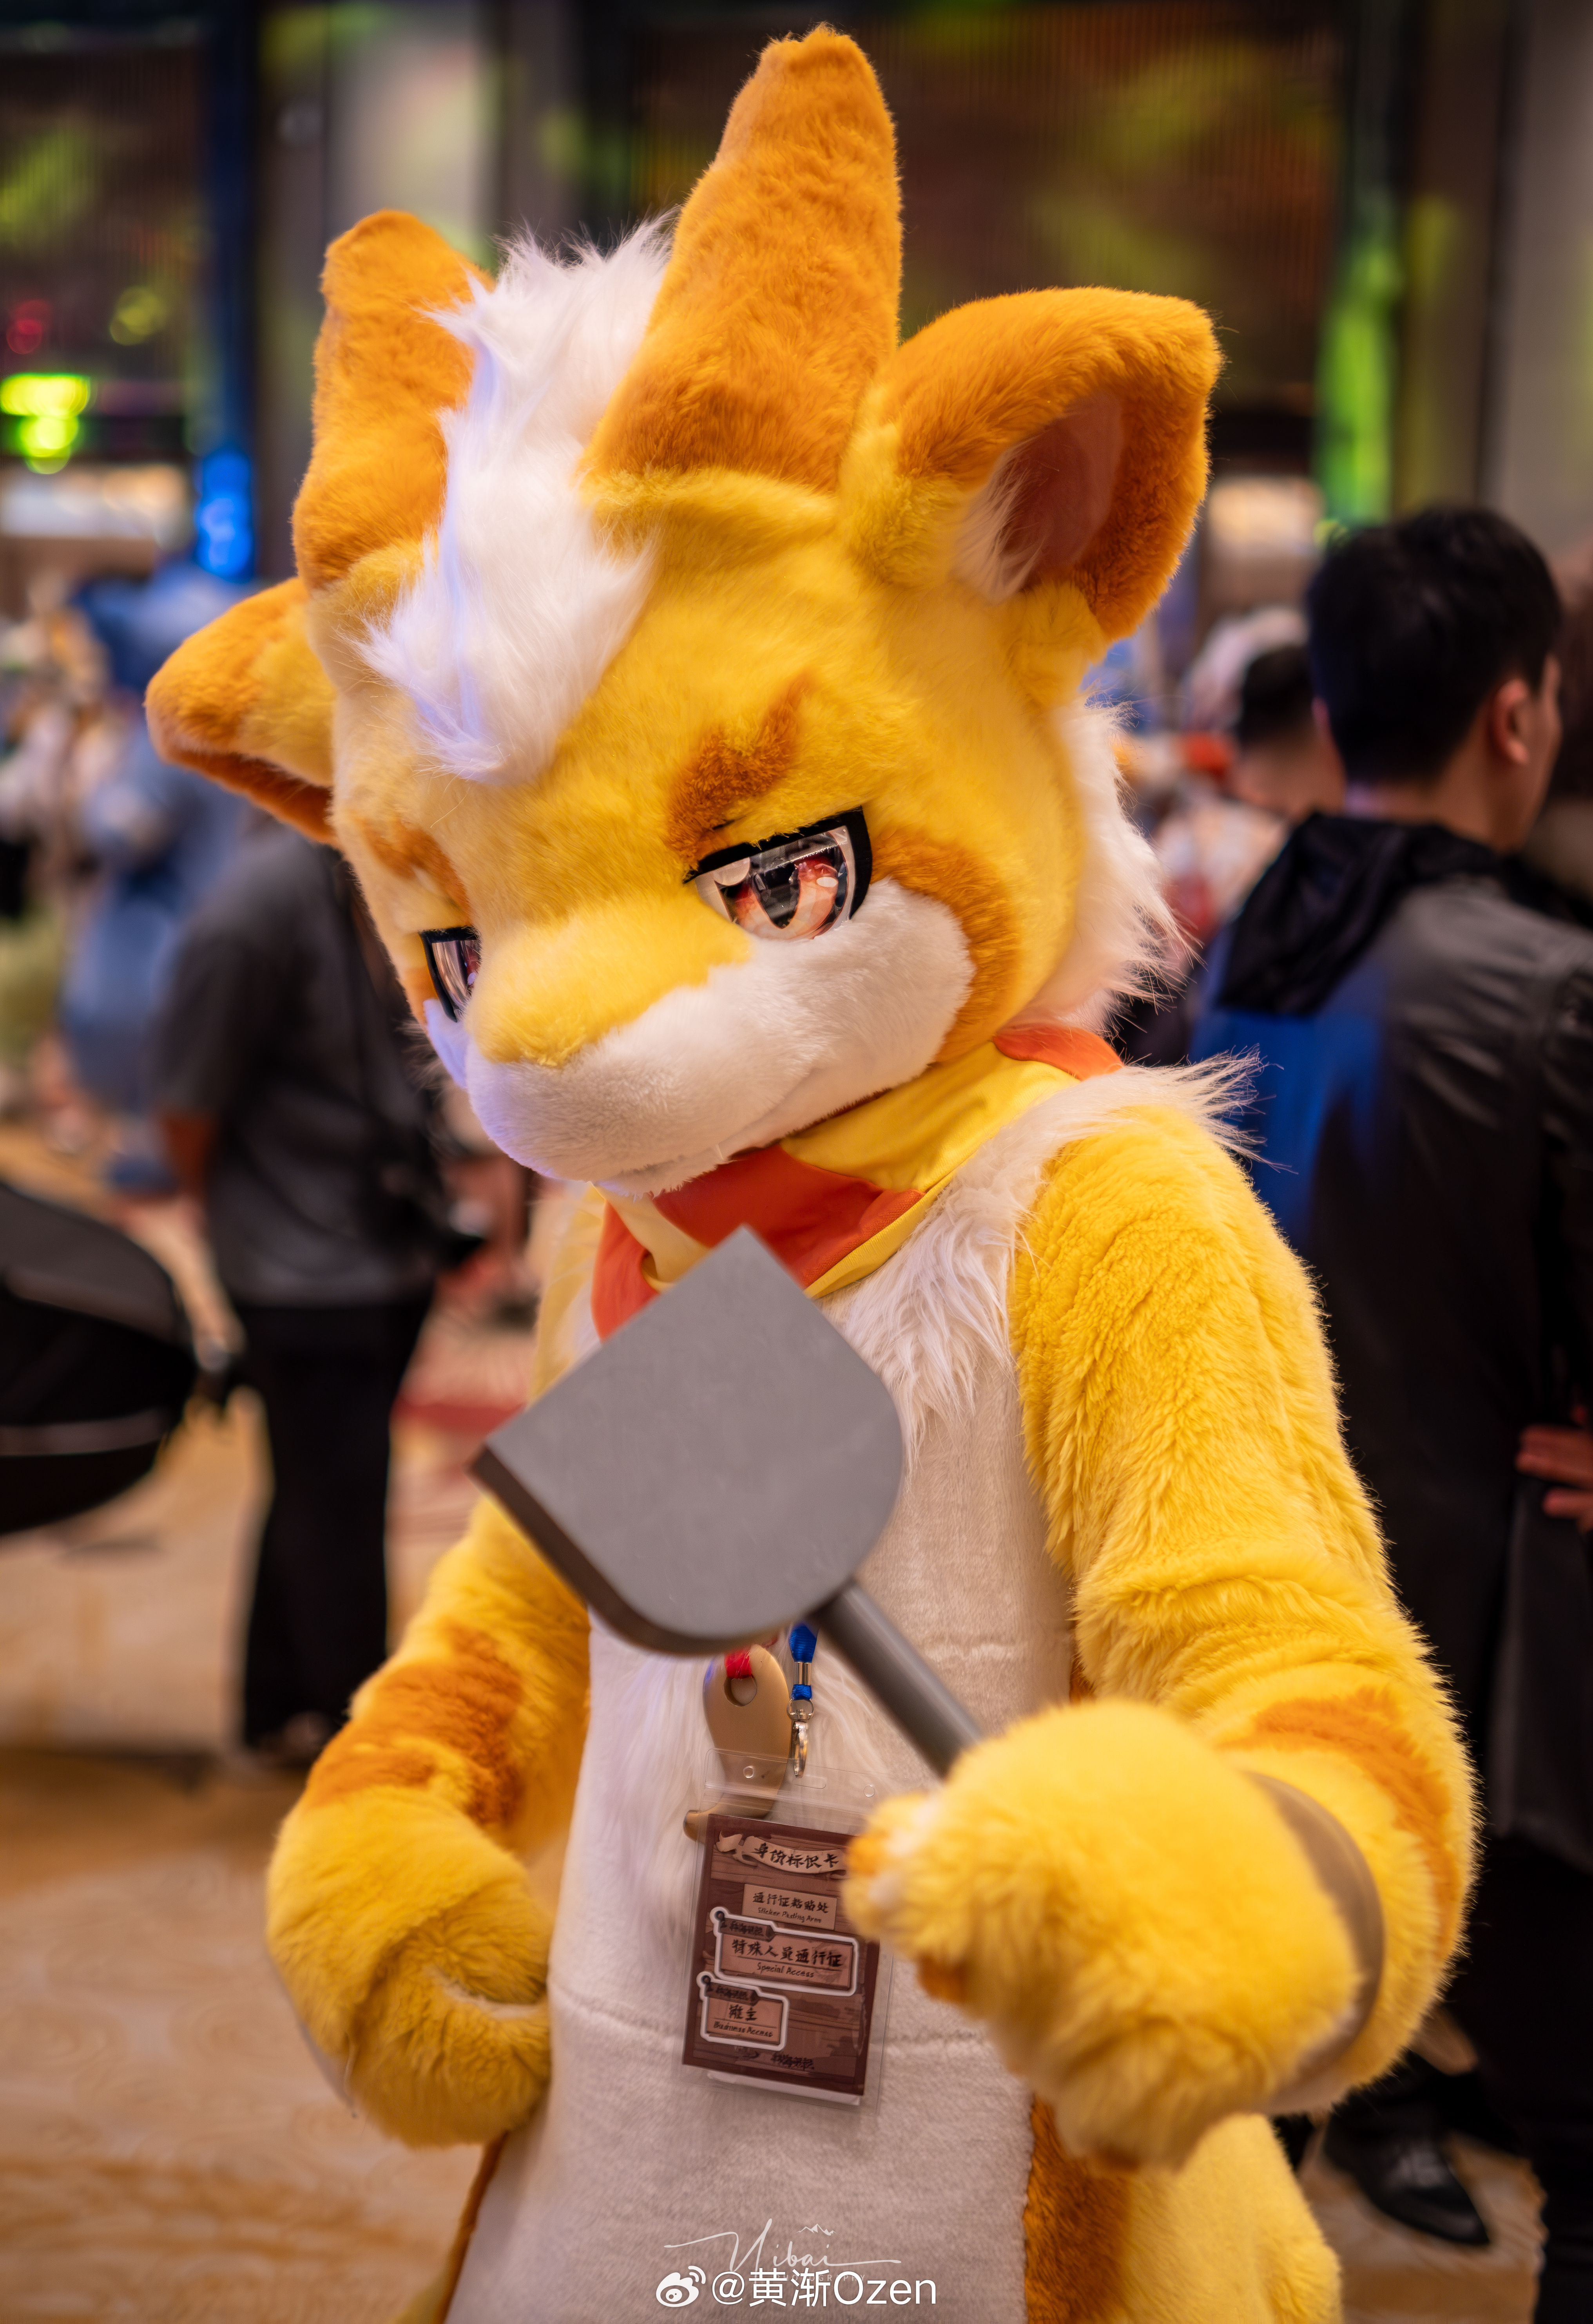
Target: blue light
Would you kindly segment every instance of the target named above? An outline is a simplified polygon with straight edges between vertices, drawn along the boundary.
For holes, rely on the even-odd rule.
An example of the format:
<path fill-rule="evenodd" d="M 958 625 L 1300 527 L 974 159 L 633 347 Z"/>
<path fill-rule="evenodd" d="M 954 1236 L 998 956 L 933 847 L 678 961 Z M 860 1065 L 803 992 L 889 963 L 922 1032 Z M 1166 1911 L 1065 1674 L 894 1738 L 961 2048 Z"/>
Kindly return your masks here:
<path fill-rule="evenodd" d="M 196 531 L 195 560 L 205 569 L 220 577 L 236 580 L 250 573 L 254 560 L 251 462 L 243 452 L 225 448 L 206 456 L 199 463 L 195 524 Z"/>

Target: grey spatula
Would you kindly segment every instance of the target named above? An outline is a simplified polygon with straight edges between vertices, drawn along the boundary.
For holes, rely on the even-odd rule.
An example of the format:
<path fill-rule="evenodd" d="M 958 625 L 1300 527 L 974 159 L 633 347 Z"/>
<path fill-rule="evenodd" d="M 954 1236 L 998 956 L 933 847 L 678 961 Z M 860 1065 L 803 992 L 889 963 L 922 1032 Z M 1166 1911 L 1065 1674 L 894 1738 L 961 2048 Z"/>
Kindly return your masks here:
<path fill-rule="evenodd" d="M 472 1468 L 565 1580 L 614 1630 L 642 1647 L 689 1656 L 742 1649 L 797 1620 L 807 1620 L 840 1650 L 928 1761 L 941 1774 L 981 1734 L 977 1723 L 853 1577 L 885 1527 L 900 1486 L 903 1448 L 890 1393 L 755 1236 L 741 1229 L 538 1401 L 488 1437 Z"/>

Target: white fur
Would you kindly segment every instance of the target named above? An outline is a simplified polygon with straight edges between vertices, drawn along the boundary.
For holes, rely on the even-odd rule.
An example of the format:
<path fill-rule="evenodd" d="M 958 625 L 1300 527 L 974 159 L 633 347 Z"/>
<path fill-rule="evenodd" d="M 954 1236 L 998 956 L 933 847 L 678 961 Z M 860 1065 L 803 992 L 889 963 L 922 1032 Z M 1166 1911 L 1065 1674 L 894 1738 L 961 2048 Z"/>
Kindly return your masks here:
<path fill-rule="evenodd" d="M 613 1799 L 646 1801 L 645 1814 L 615 1821 L 611 1843 L 622 1858 L 639 1914 L 671 1950 L 684 1945 L 702 1865 L 702 1847 L 685 1836 L 688 1811 L 710 1806 L 726 1794 L 726 1777 L 701 1709 L 704 1673 L 719 1666 L 698 1657 L 648 1654 L 628 1644 L 593 1616 L 592 1651 L 595 1692 L 614 1712 L 604 1723 L 604 1740 L 587 1745 L 593 1758 L 590 1780 Z M 838 1787 L 852 1793 L 869 1782 L 880 1799 L 901 1779 L 902 1757 L 863 1683 L 838 1655 L 820 1655 L 824 1677 L 808 1767 L 821 1803 L 836 1807 Z M 788 1685 L 797 1674 L 785 1631 L 768 1644 Z M 793 1780 L 775 1814 L 790 1817 L 801 1795 Z"/>
<path fill-rule="evenodd" d="M 1006 1305 L 1013 1250 L 1035 1201 L 1044 1167 L 1056 1152 L 1147 1107 L 1172 1108 L 1230 1145 L 1239 1142 L 1227 1118 L 1242 1091 L 1246 1067 L 1222 1057 L 1198 1067 L 1132 1067 L 1060 1089 L 998 1132 L 954 1176 L 899 1253 L 850 1293 L 838 1294 L 830 1318 L 891 1389 L 903 1425 L 910 1462 L 931 1418 L 950 1419 L 968 1408 L 981 1350 L 1005 1354 L 1009 1347 Z"/>
<path fill-rule="evenodd" d="M 440 532 L 427 544 L 423 571 L 364 647 L 371 667 L 411 696 L 422 733 L 442 769 L 477 780 L 534 777 L 630 632 L 646 598 L 651 567 L 646 555 L 618 556 L 601 543 L 574 477 L 579 458 L 641 342 L 668 256 L 666 230 L 654 224 L 639 229 L 607 257 L 589 248 L 560 264 L 528 238 L 513 245 L 495 285 L 474 288 L 471 303 L 438 318 L 475 355 L 470 392 L 463 406 L 440 420 L 448 447 L 448 487 Z"/>
<path fill-rule="evenodd" d="M 428 999 L 423 1010 L 425 1028 L 429 1040 L 449 1076 L 462 1091 L 468 1086 L 470 1047 L 469 1036 L 463 1022 L 449 1017 L 438 999 Z"/>
<path fill-rule="evenodd" d="M 1031 577 L 1042 547 L 1037 536 L 1027 549 L 1014 546 L 1012 523 L 1022 482 L 1014 470 L 1017 456 L 1027 448 L 1026 440 L 1013 446 L 1002 456 L 986 484 L 974 494 L 959 527 L 951 565 L 951 574 L 993 604 L 1002 604 L 1020 593 Z"/>
<path fill-rule="evenodd" d="M 657 1193 L 691 1179 L 745 1148 L 766 1145 L 870 1095 L 916 1078 L 936 1056 L 972 982 L 972 964 L 959 924 L 946 906 L 880 879 L 857 918 L 810 942 L 752 941 L 746 960 L 715 967 L 702 984 L 680 987 L 556 1069 L 522 1061 L 491 1063 L 451 1026 L 440 1055 L 466 1086 L 481 1124 L 505 1152 L 553 1176 L 593 1180 L 624 1193 Z"/>
<path fill-rule="evenodd" d="M 590 1732 L 580 1780 L 618 1801 L 646 1801 L 648 1814 L 615 1820 L 610 1842 L 622 1855 L 638 1912 L 670 1948 L 683 1947 L 702 1858 L 700 1847 L 686 1836 L 683 1820 L 691 1809 L 710 1804 L 724 1788 L 703 1710 L 704 1658 L 671 1657 L 634 1647 L 593 1617 L 590 1643 L 595 1693 L 615 1714 Z"/>
<path fill-rule="evenodd" d="M 1113 743 L 1113 716 L 1098 706 L 1081 700 L 1056 713 L 1081 813 L 1083 849 L 1077 877 L 1075 925 L 1068 948 L 1042 988 L 1019 1014 L 1023 1021 L 1063 1021 L 1100 1030 L 1117 1000 L 1152 988 L 1187 956 L 1153 851 L 1126 814 Z"/>
<path fill-rule="evenodd" d="M 639 1914 L 671 1950 L 684 1946 L 701 1865 L 701 1846 L 686 1837 L 684 1821 L 689 1810 L 712 1806 L 726 1792 L 726 1775 L 708 1733 L 703 1708 L 704 1673 L 718 1664 L 649 1653 L 628 1645 L 594 1617 L 591 1641 L 595 1693 L 614 1714 L 604 1721 L 604 1740 L 588 1742 L 593 1772 L 582 1775 L 614 1799 L 646 1802 L 646 1813 L 615 1821 L 611 1844 L 622 1858 Z M 821 1654 L 823 1678 L 809 1762 L 815 1792 L 824 1804 L 838 1805 L 835 1791 L 872 1783 L 881 1797 L 899 1780 L 902 1757 L 864 1685 L 841 1658 Z M 788 1684 L 797 1675 L 784 1631 L 769 1644 Z M 793 1780 L 775 1814 L 790 1817 L 801 1795 Z"/>

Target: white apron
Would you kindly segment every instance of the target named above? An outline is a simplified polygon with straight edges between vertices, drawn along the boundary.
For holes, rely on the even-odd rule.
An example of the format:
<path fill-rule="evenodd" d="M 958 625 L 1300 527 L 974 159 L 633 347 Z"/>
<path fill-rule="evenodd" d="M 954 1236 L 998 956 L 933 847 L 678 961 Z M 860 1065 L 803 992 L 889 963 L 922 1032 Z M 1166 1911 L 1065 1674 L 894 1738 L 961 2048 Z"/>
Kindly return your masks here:
<path fill-rule="evenodd" d="M 955 2324 L 1024 2324 L 1023 2215 L 1031 2158 L 1030 2092 L 1005 2071 L 978 2029 L 953 2007 L 926 1997 L 906 1966 L 892 1978 L 876 2106 L 854 2108 L 718 2082 L 680 2063 L 687 2006 L 689 1927 L 702 1857 L 681 1829 L 685 1810 L 706 1802 L 701 1665 L 638 1652 L 592 1623 L 590 1723 L 570 1831 L 549 1972 L 553 2064 L 548 2098 L 533 2123 L 508 2141 L 484 2201 L 449 2317 L 453 2324 L 619 2324 L 680 2303 L 703 2318 L 751 2312 L 755 2267 L 785 2269 L 781 2308 L 791 2309 L 804 2265 L 829 2305 L 890 2305 L 877 2282 L 910 2284 L 910 2307 Z M 952 1207 L 937 1209 L 893 1260 L 825 1303 L 830 1317 L 888 1376 L 916 1444 L 895 1514 L 860 1578 L 986 1728 L 995 1730 L 1067 1693 L 1070 1655 L 1068 1590 L 1044 1548 L 1044 1513 L 1026 1470 L 1014 1368 L 1001 1329 L 958 1345 L 960 1393 L 935 1395 L 938 1351 L 924 1346 L 922 1319 L 944 1305 L 915 1299 L 913 1276 L 957 1259 Z M 930 1778 L 833 1652 L 820 1646 L 813 1762 L 857 1767 L 884 1794 Z M 987 1213 L 976 1274 L 1005 1281 L 1012 1210 L 993 1270 Z M 747 2287 L 730 2306 L 715 2301 L 712 2285 L 729 2270 Z M 774 1816 L 797 1821 L 789 1781 Z M 662 2300 L 658 2286 L 671 2275 L 688 2279 Z"/>

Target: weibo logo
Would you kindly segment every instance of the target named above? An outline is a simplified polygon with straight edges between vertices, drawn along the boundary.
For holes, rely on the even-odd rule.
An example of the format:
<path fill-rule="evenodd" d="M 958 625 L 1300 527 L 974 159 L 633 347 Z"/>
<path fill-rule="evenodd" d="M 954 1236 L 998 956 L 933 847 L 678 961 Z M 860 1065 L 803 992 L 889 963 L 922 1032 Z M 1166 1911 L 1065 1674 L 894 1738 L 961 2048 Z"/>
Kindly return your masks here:
<path fill-rule="evenodd" d="M 673 2272 L 664 2276 L 657 2286 L 655 2296 L 658 2303 L 666 2307 L 683 2308 L 696 2302 L 701 2286 L 706 2280 L 705 2270 L 693 2266 L 686 2272 Z"/>

